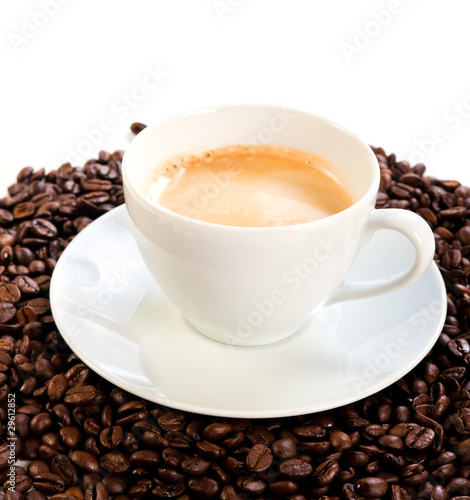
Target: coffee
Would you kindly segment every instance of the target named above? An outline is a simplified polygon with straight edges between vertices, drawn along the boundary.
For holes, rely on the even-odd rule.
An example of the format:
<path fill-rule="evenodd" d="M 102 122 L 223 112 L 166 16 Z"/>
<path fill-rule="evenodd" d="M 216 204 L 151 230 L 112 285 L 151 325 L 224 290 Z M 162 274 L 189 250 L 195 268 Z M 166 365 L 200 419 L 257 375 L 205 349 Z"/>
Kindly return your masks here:
<path fill-rule="evenodd" d="M 378 207 L 407 208 L 427 219 L 437 235 L 436 257 L 446 278 L 448 313 L 439 342 L 411 372 L 385 390 L 350 405 L 316 414 L 266 420 L 228 419 L 174 411 L 132 396 L 88 369 L 66 345 L 49 314 L 48 283 L 52 268 L 51 262 L 64 247 L 63 235 L 70 239 L 104 211 L 123 203 L 119 171 L 122 154 L 99 153 L 100 164 L 90 160 L 85 168 L 65 166 L 47 176 L 28 167 L 19 172 L 17 181 L 0 203 L 0 239 L 12 235 L 15 250 L 9 264 L 0 266 L 1 285 L 0 304 L 12 304 L 13 316 L 0 316 L 0 396 L 4 402 L 0 420 L 5 429 L 9 421 L 15 424 L 11 443 L 16 443 L 17 458 L 30 464 L 15 468 L 16 476 L 8 476 L 11 450 L 6 439 L 0 445 L 1 486 L 7 499 L 43 500 L 57 490 L 63 498 L 83 498 L 88 490 L 88 498 L 137 497 L 169 498 L 179 488 L 186 499 L 195 496 L 198 485 L 220 490 L 219 498 L 238 498 L 252 494 L 255 486 L 266 496 L 309 498 L 354 498 L 361 495 L 395 499 L 425 496 L 435 498 L 464 497 L 469 494 L 470 433 L 468 415 L 468 303 L 469 285 L 462 277 L 467 264 L 463 248 L 470 243 L 470 228 L 465 217 L 457 215 L 457 210 L 467 204 L 470 188 L 456 182 L 423 177 L 425 165 L 410 166 L 379 148 L 373 148 L 383 172 Z M 12 216 L 14 206 L 36 199 L 33 220 L 60 206 L 60 217 L 51 216 L 62 236 L 51 238 L 46 250 L 23 229 L 25 222 Z M 79 179 L 102 178 L 110 179 L 109 201 L 99 207 L 92 202 L 82 203 L 88 193 Z M 125 473 L 111 474 L 96 464 L 115 448 L 124 452 L 132 465 Z M 93 384 L 96 390 L 93 404 L 63 403 L 64 389 Z M 262 443 L 276 456 L 270 468 L 261 472 L 247 468 L 246 460 Z M 40 291 L 30 294 L 19 290 L 13 282 L 20 268 L 40 285 Z M 31 307 L 35 315 L 24 325 L 14 314 L 22 308 Z M 62 478 L 66 455 L 78 473 L 78 481 L 72 474 Z M 414 187 L 415 197 L 404 199 L 396 185 Z M 161 479 L 177 471 L 187 479 L 174 483 Z M 148 455 L 158 449 L 159 465 L 149 465 Z M 76 185 L 74 192 L 61 194 L 65 181 Z M 81 214 L 86 209 L 89 216 L 77 215 L 77 209 L 70 210 L 72 198 Z M 305 480 L 301 475 L 306 472 L 310 460 L 313 471 Z M 222 450 L 214 460 L 207 448 Z M 23 371 L 25 356 L 34 368 Z M 41 204 L 36 201 L 47 194 L 51 201 Z M 167 376 L 183 373 L 181 365 Z M 72 453 L 97 447 L 94 453 Z M 441 200 L 444 186 L 446 204 L 429 200 Z M 425 400 L 425 411 L 414 411 Z M 436 432 L 431 446 L 429 430 Z M 428 439 L 415 439 L 417 431 Z M 350 435 L 339 439 L 337 431 Z M 66 380 L 60 391 L 57 383 Z M 90 424 L 99 427 L 91 433 Z"/>
<path fill-rule="evenodd" d="M 262 145 L 235 145 L 196 151 L 171 158 L 160 164 L 153 173 L 148 194 L 153 201 L 174 212 L 202 221 L 231 226 L 250 227 L 268 227 L 300 224 L 324 218 L 348 208 L 353 202 L 347 190 L 334 173 L 334 168 L 326 159 L 306 151 L 291 148 Z"/>

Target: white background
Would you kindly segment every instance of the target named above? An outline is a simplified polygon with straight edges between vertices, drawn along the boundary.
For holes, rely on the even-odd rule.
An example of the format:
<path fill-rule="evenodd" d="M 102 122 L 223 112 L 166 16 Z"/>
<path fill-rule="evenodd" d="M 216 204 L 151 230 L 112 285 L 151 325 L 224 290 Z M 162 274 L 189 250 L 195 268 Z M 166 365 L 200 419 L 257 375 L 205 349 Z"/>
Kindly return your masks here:
<path fill-rule="evenodd" d="M 103 149 L 124 148 L 128 140 L 128 125 L 135 120 L 151 123 L 171 114 L 205 105 L 242 102 L 260 102 L 303 109 L 329 117 L 357 133 L 370 144 L 383 146 L 389 152 L 396 152 L 399 159 L 425 160 L 429 173 L 439 178 L 453 178 L 470 185 L 470 162 L 468 152 L 470 125 L 470 5 L 467 0 L 392 0 L 376 1 L 354 0 L 68 0 L 3 0 L 0 7 L 0 197 L 22 166 L 54 168 L 70 158 L 78 165 L 77 154 L 86 159 Z"/>

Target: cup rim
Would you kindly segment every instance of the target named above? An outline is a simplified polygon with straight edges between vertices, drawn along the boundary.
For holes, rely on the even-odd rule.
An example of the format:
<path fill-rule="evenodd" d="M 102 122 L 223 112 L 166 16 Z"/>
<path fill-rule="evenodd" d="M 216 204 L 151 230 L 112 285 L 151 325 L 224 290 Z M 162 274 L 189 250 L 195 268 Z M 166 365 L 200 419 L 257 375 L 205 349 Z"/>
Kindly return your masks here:
<path fill-rule="evenodd" d="M 122 176 L 124 190 L 129 189 L 139 200 L 152 209 L 178 221 L 193 225 L 202 229 L 235 232 L 251 232 L 298 231 L 321 226 L 348 216 L 358 206 L 377 195 L 380 183 L 380 168 L 377 160 L 370 146 L 357 135 L 338 123 L 321 115 L 294 108 L 270 104 L 241 103 L 237 104 L 222 104 L 205 106 L 166 116 L 143 129 L 130 143 L 124 153 L 122 161 Z M 131 152 L 138 147 L 155 128 L 160 127 L 169 121 L 181 119 L 188 116 L 205 114 L 220 108 L 241 108 L 239 107 L 270 109 L 274 107 L 282 108 L 290 112 L 310 117 L 326 122 L 348 135 L 362 146 L 369 158 L 377 167 L 373 171 L 373 175 L 367 190 L 362 196 L 346 209 L 323 218 L 303 223 L 282 226 L 260 227 L 233 226 L 198 220 L 172 211 L 150 199 L 142 191 L 136 187 L 127 171 L 132 171 L 131 167 L 127 167 L 129 157 Z"/>

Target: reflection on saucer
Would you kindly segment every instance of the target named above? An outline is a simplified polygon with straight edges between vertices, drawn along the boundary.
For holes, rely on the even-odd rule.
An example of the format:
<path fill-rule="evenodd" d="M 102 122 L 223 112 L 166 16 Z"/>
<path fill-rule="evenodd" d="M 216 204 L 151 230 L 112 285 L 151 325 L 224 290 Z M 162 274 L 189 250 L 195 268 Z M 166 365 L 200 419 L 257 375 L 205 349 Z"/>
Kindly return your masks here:
<path fill-rule="evenodd" d="M 183 323 L 182 318 L 175 316 L 173 323 L 165 328 L 152 329 L 141 343 L 139 353 L 144 373 L 172 400 L 183 400 L 192 405 L 211 408 L 223 405 L 229 406 L 236 400 L 238 409 L 262 414 L 274 401 L 279 401 L 288 406 L 299 404 L 306 405 L 311 401 L 312 395 L 305 387 L 315 387 L 315 398 L 326 399 L 331 388 L 339 385 L 342 375 L 337 369 L 338 353 L 322 340 L 329 332 L 308 328 L 286 340 L 269 346 L 252 348 L 242 347 L 236 348 L 211 341 Z"/>

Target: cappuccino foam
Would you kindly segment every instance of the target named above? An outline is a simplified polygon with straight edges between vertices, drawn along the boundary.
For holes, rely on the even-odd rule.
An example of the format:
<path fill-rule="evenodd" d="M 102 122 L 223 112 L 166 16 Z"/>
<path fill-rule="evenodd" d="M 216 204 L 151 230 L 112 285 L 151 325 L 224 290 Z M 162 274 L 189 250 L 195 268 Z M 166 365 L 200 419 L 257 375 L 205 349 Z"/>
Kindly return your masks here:
<path fill-rule="evenodd" d="M 317 220 L 337 213 L 349 207 L 353 202 L 348 191 L 334 173 L 335 169 L 326 159 L 306 151 L 285 147 L 262 145 L 233 145 L 185 153 L 162 162 L 153 173 L 148 189 L 148 196 L 156 203 L 174 212 L 198 220 L 218 224 L 243 227 L 270 227 L 300 224 Z"/>

